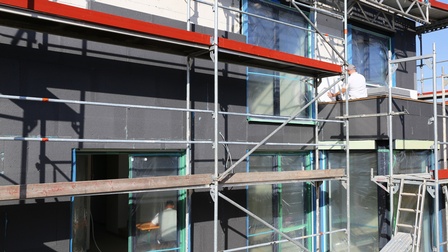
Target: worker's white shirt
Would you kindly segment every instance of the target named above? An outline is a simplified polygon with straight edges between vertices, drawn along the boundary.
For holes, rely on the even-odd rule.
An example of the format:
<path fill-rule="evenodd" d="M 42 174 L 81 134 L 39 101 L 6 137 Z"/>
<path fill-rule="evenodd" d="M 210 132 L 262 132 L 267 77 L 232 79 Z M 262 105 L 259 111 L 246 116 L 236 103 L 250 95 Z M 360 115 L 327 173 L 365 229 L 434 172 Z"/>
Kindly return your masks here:
<path fill-rule="evenodd" d="M 160 225 L 160 229 L 161 241 L 167 242 L 168 241 L 176 241 L 177 239 L 177 211 L 174 209 L 170 208 L 166 208 L 166 209 L 156 215 L 151 222 L 156 225 Z"/>
<path fill-rule="evenodd" d="M 349 99 L 355 99 L 360 98 L 367 97 L 367 94 L 366 81 L 364 76 L 356 72 L 353 72 L 348 78 L 348 84 L 347 91 L 349 95 Z"/>

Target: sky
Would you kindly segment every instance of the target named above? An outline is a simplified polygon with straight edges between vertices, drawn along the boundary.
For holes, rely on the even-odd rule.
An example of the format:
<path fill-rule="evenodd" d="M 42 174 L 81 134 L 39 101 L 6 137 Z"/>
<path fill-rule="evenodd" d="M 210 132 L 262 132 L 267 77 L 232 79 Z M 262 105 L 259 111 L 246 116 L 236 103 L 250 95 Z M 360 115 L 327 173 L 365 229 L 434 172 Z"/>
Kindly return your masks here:
<path fill-rule="evenodd" d="M 433 44 L 435 44 L 436 54 L 436 68 L 437 76 L 440 77 L 442 73 L 442 66 L 444 69 L 444 73 L 448 76 L 448 48 L 447 44 L 448 36 L 448 28 L 444 29 L 422 35 L 422 55 L 427 55 L 432 54 L 433 48 Z M 423 85 L 420 84 L 420 81 L 417 82 L 417 89 L 419 93 L 424 92 L 432 92 L 433 88 L 432 80 L 425 80 Z M 423 72 L 424 78 L 432 77 L 432 70 L 425 66 Z M 421 55 L 420 52 L 420 42 L 417 36 L 416 37 L 417 56 Z M 417 67 L 417 80 L 421 80 L 421 71 Z M 441 78 L 437 78 L 438 90 L 441 90 Z M 441 2 L 448 3 L 448 0 L 438 0 Z M 444 87 L 448 89 L 448 86 Z"/>

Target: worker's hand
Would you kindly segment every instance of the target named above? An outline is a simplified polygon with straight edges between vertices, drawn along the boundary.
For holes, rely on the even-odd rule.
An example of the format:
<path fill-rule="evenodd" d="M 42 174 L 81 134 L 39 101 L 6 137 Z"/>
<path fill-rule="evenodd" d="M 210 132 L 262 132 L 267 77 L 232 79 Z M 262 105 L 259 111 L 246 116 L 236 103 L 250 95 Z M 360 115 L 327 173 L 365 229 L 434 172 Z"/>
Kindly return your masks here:
<path fill-rule="evenodd" d="M 327 96 L 331 98 L 334 97 L 334 94 L 330 92 L 329 93 L 328 91 Z"/>

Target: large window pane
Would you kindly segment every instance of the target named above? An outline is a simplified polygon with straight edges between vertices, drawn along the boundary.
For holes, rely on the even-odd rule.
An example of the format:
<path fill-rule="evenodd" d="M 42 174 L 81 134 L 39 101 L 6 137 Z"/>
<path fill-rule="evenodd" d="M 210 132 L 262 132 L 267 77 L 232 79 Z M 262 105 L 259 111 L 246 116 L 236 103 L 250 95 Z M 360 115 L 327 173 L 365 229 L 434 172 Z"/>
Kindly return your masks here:
<path fill-rule="evenodd" d="M 130 195 L 131 205 L 131 219 L 132 227 L 137 227 L 132 235 L 131 247 L 132 251 L 158 251 L 162 250 L 177 251 L 180 249 L 180 231 L 182 228 L 181 213 L 185 196 L 183 191 L 165 191 L 167 192 L 145 193 L 135 193 Z M 155 176 L 161 176 L 178 175 L 180 166 L 179 156 L 135 156 L 131 157 L 130 174 L 132 178 Z"/>
<path fill-rule="evenodd" d="M 243 15 L 243 32 L 247 37 L 247 43 L 302 56 L 306 56 L 307 50 L 306 42 L 307 40 L 307 30 L 302 28 L 306 28 L 306 22 L 294 8 L 289 8 L 279 5 L 271 4 L 265 1 L 255 0 L 245 0 L 243 11 L 247 12 L 258 16 L 248 15 Z M 273 21 L 274 20 L 280 21 L 282 23 Z M 293 26 L 284 23 L 292 24 Z"/>
<path fill-rule="evenodd" d="M 350 231 L 351 246 L 350 251 L 378 251 L 378 209 L 377 188 L 376 184 L 370 181 L 370 176 L 371 168 L 377 168 L 377 156 L 376 152 L 350 152 L 350 200 L 351 232 Z M 330 223 L 332 231 L 340 229 L 346 228 L 346 191 L 338 181 L 332 181 L 330 184 Z M 339 232 L 332 235 L 330 241 L 331 251 L 347 251 L 347 239 L 344 233 Z M 341 168 L 346 167 L 346 156 L 345 152 L 330 152 L 328 156 L 331 167 L 336 167 Z"/>
<path fill-rule="evenodd" d="M 272 225 L 274 225 L 274 219 L 273 210 L 274 206 L 273 201 L 272 185 L 256 185 L 248 187 L 248 210 Z M 249 245 L 271 242 L 274 238 L 274 234 L 272 230 L 249 215 Z M 273 156 L 250 156 L 250 171 L 255 172 L 272 171 L 274 162 Z M 263 251 L 272 251 L 272 246 L 268 246 L 251 250 L 259 252 Z"/>
<path fill-rule="evenodd" d="M 249 109 L 251 114 L 272 115 L 274 114 L 274 96 L 273 71 L 264 71 L 258 70 L 258 72 L 249 72 L 247 86 L 248 84 L 248 103 Z"/>
<path fill-rule="evenodd" d="M 312 86 L 307 84 L 307 78 L 300 76 L 290 74 L 273 72 L 254 68 L 249 68 L 250 72 L 248 74 L 248 103 L 250 114 L 289 116 L 295 114 L 302 107 L 309 102 L 311 94 Z M 311 107 L 301 112 L 297 117 L 307 118 L 311 115 L 310 111 Z"/>
<path fill-rule="evenodd" d="M 431 162 L 431 151 L 428 150 L 424 151 L 406 151 L 403 150 L 399 151 L 394 151 L 394 165 L 393 174 L 401 174 L 422 173 L 427 172 Z"/>
<path fill-rule="evenodd" d="M 387 76 L 388 70 L 387 64 L 388 60 L 387 56 L 390 49 L 390 37 L 389 37 L 354 27 L 351 27 L 350 41 L 351 43 L 351 62 L 357 67 L 357 71 L 365 76 L 367 83 L 379 85 L 387 85 Z"/>
<path fill-rule="evenodd" d="M 301 237 L 313 231 L 306 225 L 309 217 L 311 208 L 307 188 L 307 183 L 293 183 L 289 184 L 263 185 L 248 186 L 248 206 L 249 210 L 278 229 L 291 237 Z M 252 155 L 249 161 L 250 165 L 249 172 L 273 171 L 286 171 L 303 170 L 310 167 L 307 158 L 307 154 L 303 154 L 298 154 Z M 253 218 L 248 216 L 249 226 L 249 245 L 267 243 L 273 241 L 283 240 L 284 238 Z M 268 245 L 252 249 L 250 251 L 297 251 L 297 246 L 289 242 L 283 242 L 276 245 Z M 299 242 L 306 246 L 307 240 L 302 238 Z"/>
<path fill-rule="evenodd" d="M 306 28 L 306 22 L 295 9 L 286 7 L 278 4 L 271 4 L 267 1 L 251 0 L 244 0 L 244 11 L 258 15 L 259 16 L 243 15 L 243 33 L 247 38 L 247 43 L 301 56 L 307 56 L 308 51 L 307 44 L 308 32 L 302 28 Z M 254 68 L 248 68 L 248 99 L 249 113 L 254 114 L 284 116 L 288 116 L 292 115 L 308 101 L 311 87 L 306 84 L 307 79 L 301 76 L 271 71 Z M 310 114 L 308 109 L 298 116 L 307 118 Z M 284 23 L 278 23 L 272 20 L 282 21 Z M 285 23 L 293 24 L 295 27 L 284 24 Z M 274 19 L 268 21 L 264 18 Z"/>

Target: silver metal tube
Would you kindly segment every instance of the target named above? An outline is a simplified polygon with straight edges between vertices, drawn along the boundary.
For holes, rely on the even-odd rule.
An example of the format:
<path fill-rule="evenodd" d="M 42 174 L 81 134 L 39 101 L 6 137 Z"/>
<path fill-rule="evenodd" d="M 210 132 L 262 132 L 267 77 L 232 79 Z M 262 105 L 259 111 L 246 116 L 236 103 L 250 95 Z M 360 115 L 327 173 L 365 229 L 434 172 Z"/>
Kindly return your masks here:
<path fill-rule="evenodd" d="M 221 193 L 216 193 L 217 195 L 233 205 L 239 209 L 244 212 L 271 229 L 275 232 L 294 244 L 295 245 L 300 248 L 304 251 L 309 251 L 304 246 L 293 239 L 265 221 L 264 220 L 253 213 L 249 211 L 232 200 Z"/>
<path fill-rule="evenodd" d="M 393 167 L 394 166 L 393 159 L 393 146 L 392 119 L 392 115 L 390 114 L 392 110 L 392 77 L 391 64 L 392 54 L 390 50 L 388 53 L 388 112 L 389 114 L 387 118 L 388 132 L 389 142 L 388 140 L 389 148 L 389 184 L 392 185 Z M 389 186 L 389 209 L 390 207 L 389 215 L 389 219 L 390 223 L 392 223 L 394 214 L 394 204 L 393 195 L 394 197 L 393 188 Z M 392 234 L 393 230 L 390 230 Z"/>
<path fill-rule="evenodd" d="M 187 0 L 187 31 L 191 31 L 191 0 Z"/>
<path fill-rule="evenodd" d="M 166 144 L 189 144 L 187 145 L 196 144 L 211 144 L 215 143 L 211 140 L 198 140 L 194 141 L 190 140 L 140 140 L 118 139 L 86 139 L 64 138 L 57 138 L 35 137 L 11 136 L 0 136 L 0 140 L 7 141 L 28 141 L 51 142 L 76 142 L 99 143 L 126 143 L 159 144 L 161 143 Z M 337 146 L 344 147 L 346 144 L 321 144 L 299 143 L 267 143 L 264 145 L 277 146 Z M 219 141 L 218 144 L 237 145 L 257 145 L 259 142 L 246 142 L 224 141 Z"/>
<path fill-rule="evenodd" d="M 186 250 L 190 252 L 190 223 L 191 201 L 191 196 L 192 190 L 186 190 L 186 200 L 185 198 L 186 204 L 185 221 L 186 233 L 184 241 Z M 186 76 L 187 80 L 186 87 L 186 109 L 189 110 L 191 109 L 191 64 L 190 60 L 191 58 L 187 56 L 186 59 Z M 192 148 L 191 144 L 187 144 L 186 147 L 185 160 L 186 158 L 186 175 L 191 174 L 191 162 L 192 164 L 191 149 Z M 186 111 L 186 137 L 187 141 L 191 141 L 191 112 Z M 187 27 L 187 31 L 191 31 L 191 0 L 187 0 L 187 21 L 186 23 Z"/>
<path fill-rule="evenodd" d="M 338 116 L 334 118 L 345 119 L 357 118 L 374 117 L 386 116 L 393 115 L 399 115 L 408 114 L 405 112 L 390 112 L 392 113 L 387 113 L 369 114 L 352 115 L 348 116 Z"/>
<path fill-rule="evenodd" d="M 343 144 L 332 144 L 326 143 L 328 144 L 312 143 L 266 143 L 263 145 L 276 146 L 316 146 L 314 147 L 321 146 L 337 146 L 344 147 L 347 145 Z M 222 141 L 218 142 L 221 144 L 236 145 L 256 145 L 260 143 L 256 142 L 245 142 L 227 141 Z"/>
<path fill-rule="evenodd" d="M 231 112 L 227 112 L 221 111 L 218 113 L 224 115 L 229 115 L 242 116 L 251 117 L 259 119 L 269 119 L 279 121 L 285 120 L 289 119 L 289 117 L 283 116 L 274 116 L 264 115 L 245 113 Z M 345 123 L 340 120 L 318 119 L 306 118 L 297 117 L 293 119 L 301 122 L 306 121 L 315 122 L 319 122 L 338 123 Z"/>
<path fill-rule="evenodd" d="M 433 112 L 434 120 L 433 124 L 434 136 L 434 167 L 433 167 L 435 175 L 434 174 L 436 184 L 435 191 L 435 223 L 436 235 L 435 239 L 436 245 L 436 251 L 440 251 L 440 232 L 439 228 L 440 222 L 439 224 L 440 219 L 439 212 L 439 182 L 438 169 L 439 171 L 438 164 L 438 144 L 437 146 L 438 138 L 438 128 L 437 105 L 437 92 L 436 69 L 436 48 L 434 43 L 433 46 L 433 52 L 432 57 L 433 63 L 432 67 L 433 73 Z"/>
<path fill-rule="evenodd" d="M 212 113 L 212 111 L 206 110 L 191 109 L 177 108 L 168 107 L 150 106 L 145 105 L 125 104 L 113 103 L 101 102 L 81 101 L 77 100 L 57 99 L 52 98 L 36 97 L 23 96 L 7 95 L 0 95 L 0 99 L 1 98 L 13 100 L 21 100 L 30 101 L 47 102 L 56 103 L 73 104 L 90 105 L 97 106 L 116 107 L 131 108 L 144 109 L 165 110 L 172 111 L 206 113 Z"/>
<path fill-rule="evenodd" d="M 320 200 L 320 188 L 321 188 L 318 184 L 314 184 L 315 193 L 316 197 L 315 196 L 316 222 L 315 220 L 316 225 L 314 233 L 321 233 L 321 226 L 320 219 L 321 221 Z M 319 154 L 319 145 L 314 146 L 314 169 L 319 171 L 319 165 L 320 161 Z M 321 246 L 320 236 L 317 236 L 315 240 L 312 244 L 313 244 L 312 249 L 319 251 L 322 251 Z M 314 127 L 314 141 L 317 145 L 319 142 L 319 125 L 316 123 Z M 319 110 L 318 101 L 316 100 L 314 104 L 314 112 L 316 119 L 319 114 Z M 314 21 L 317 28 L 317 24 L 318 25 L 317 21 L 317 17 L 318 13 L 313 6 L 314 12 Z M 317 37 L 313 35 L 314 39 L 314 46 L 316 47 L 318 43 Z M 318 95 L 318 89 L 316 84 L 316 88 L 314 88 L 314 95 Z M 313 3 L 317 6 L 317 1 Z M 315 78 L 314 83 L 318 82 Z"/>
<path fill-rule="evenodd" d="M 219 118 L 218 114 L 219 110 L 218 87 L 219 87 L 218 82 L 218 47 L 218 0 L 215 0 L 213 8 L 214 14 L 214 29 L 213 44 L 213 48 L 214 56 L 213 54 L 214 70 L 214 177 L 217 178 L 219 173 L 218 167 L 219 163 L 219 157 L 218 153 L 219 147 L 218 143 L 219 141 L 219 135 L 218 128 Z M 214 196 L 214 248 L 214 252 L 218 252 L 218 233 L 219 223 L 218 219 L 219 203 L 218 205 L 219 200 L 218 193 L 219 187 L 219 183 L 215 179 L 213 187 L 215 192 Z"/>
<path fill-rule="evenodd" d="M 185 141 L 179 140 L 140 140 L 118 139 L 85 139 L 63 138 L 57 138 L 35 137 L 29 137 L 11 136 L 5 137 L 7 136 L 0 136 L 0 140 L 11 141 L 29 141 L 52 142 L 73 142 L 96 143 L 125 143 L 148 144 L 205 144 L 213 144 L 213 141 L 209 140 L 189 141 L 183 140 Z"/>
<path fill-rule="evenodd" d="M 441 82 L 442 80 L 442 141 L 445 142 L 447 141 L 446 126 L 446 93 L 444 79 L 444 69 L 442 66 Z M 443 150 L 443 169 L 447 169 L 447 147 L 445 144 L 442 146 Z"/>
<path fill-rule="evenodd" d="M 351 196 L 350 189 L 350 151 L 349 132 L 350 120 L 344 120 L 346 127 L 345 126 L 346 140 L 347 145 L 346 150 L 346 173 L 347 177 L 346 186 L 346 202 L 347 216 L 346 214 L 347 222 L 346 226 L 347 230 L 347 251 L 350 252 L 351 248 L 351 227 L 350 194 Z M 348 5 L 348 1 L 344 0 L 344 61 L 347 65 L 348 53 L 348 14 L 347 16 L 348 11 L 347 7 Z M 349 113 L 348 92 L 346 92 L 346 114 L 348 117 Z M 347 85 L 348 79 L 348 75 L 347 71 L 344 71 L 345 80 L 345 84 Z"/>
<path fill-rule="evenodd" d="M 433 55 L 431 54 L 427 54 L 429 55 L 416 56 L 404 58 L 396 59 L 392 60 L 391 58 L 390 63 L 391 64 L 401 63 L 403 62 L 414 61 L 424 59 L 432 59 Z"/>
<path fill-rule="evenodd" d="M 309 102 L 301 108 L 292 116 L 287 120 L 284 122 L 254 147 L 243 156 L 224 172 L 218 177 L 218 181 L 220 181 L 226 177 L 230 172 L 232 172 L 235 167 L 244 160 L 256 150 L 261 146 L 265 144 L 269 139 L 281 129 L 284 127 L 305 109 L 315 102 L 317 100 L 323 95 L 327 93 L 330 89 L 340 81 L 340 78 L 337 80 L 327 88 L 325 89 Z"/>

